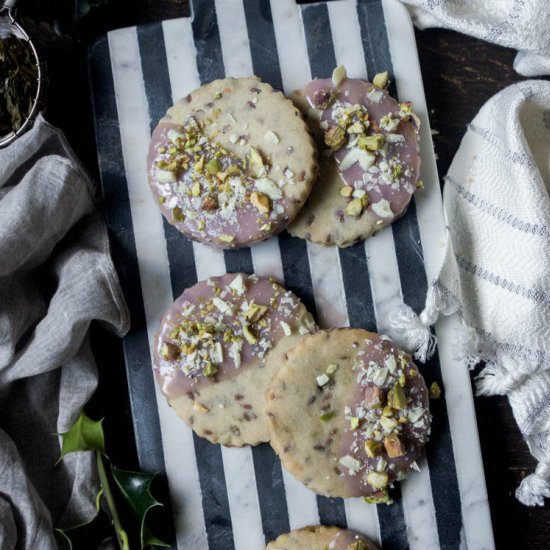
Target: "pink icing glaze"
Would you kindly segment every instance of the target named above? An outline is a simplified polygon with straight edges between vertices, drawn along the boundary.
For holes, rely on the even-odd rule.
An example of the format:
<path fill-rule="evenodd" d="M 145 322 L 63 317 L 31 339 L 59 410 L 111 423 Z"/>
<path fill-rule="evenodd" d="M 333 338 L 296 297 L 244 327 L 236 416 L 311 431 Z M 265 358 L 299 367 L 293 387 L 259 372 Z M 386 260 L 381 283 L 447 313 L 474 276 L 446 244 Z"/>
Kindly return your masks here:
<path fill-rule="evenodd" d="M 353 476 L 347 468 L 339 466 L 344 475 L 347 486 L 352 490 L 352 496 L 374 495 L 379 491 L 367 484 L 364 477 L 366 473 L 375 470 L 381 456 L 388 464 L 386 471 L 390 483 L 396 480 L 400 472 L 408 472 L 412 464 L 420 455 L 429 434 L 431 418 L 428 411 L 428 392 L 425 381 L 407 355 L 408 362 L 403 370 L 406 376 L 404 390 L 407 397 L 411 399 L 407 406 L 407 410 L 416 407 L 424 407 L 427 420 L 422 427 L 414 427 L 412 423 L 403 424 L 399 437 L 404 447 L 405 455 L 391 459 L 383 446 L 379 454 L 372 458 L 368 456 L 364 448 L 366 421 L 356 430 L 351 429 L 351 424 L 347 422 L 340 444 L 340 456 L 350 455 L 361 463 L 361 467 Z M 368 343 L 362 341 L 357 349 L 356 370 L 358 375 L 372 362 L 378 365 L 385 365 L 389 357 L 395 358 L 397 368 L 393 374 L 389 373 L 387 379 L 381 387 L 385 393 L 399 380 L 400 357 L 405 355 L 395 348 L 391 341 L 378 338 Z M 374 382 L 365 374 L 360 382 L 356 384 L 348 404 L 352 412 L 352 416 L 356 416 L 359 409 L 364 407 L 365 392 L 366 388 L 375 386 Z M 417 371 L 417 375 L 413 377 L 408 376 L 411 370 Z"/>
<path fill-rule="evenodd" d="M 153 133 L 147 159 L 149 185 L 156 199 L 163 196 L 164 202 L 158 206 L 168 221 L 189 238 L 203 242 L 211 243 L 224 248 L 236 248 L 266 239 L 283 228 L 289 220 L 288 211 L 292 207 L 290 198 L 284 196 L 274 202 L 282 208 L 273 208 L 267 217 L 260 214 L 250 201 L 246 200 L 239 203 L 234 213 L 229 219 L 225 219 L 218 209 L 208 213 L 201 209 L 201 198 L 189 196 L 185 192 L 193 183 L 191 179 L 192 170 L 179 173 L 177 183 L 164 184 L 159 182 L 156 176 L 155 160 L 159 158 L 158 147 L 170 147 L 167 135 L 169 129 L 177 129 L 181 130 L 181 126 L 162 119 Z M 172 216 L 173 207 L 179 207 L 183 212 L 191 211 L 197 215 L 193 219 L 189 215 L 182 221 L 175 221 Z M 235 236 L 235 240 L 230 243 L 222 242 L 218 237 L 223 234 Z M 253 180 L 249 179 L 245 189 L 248 194 L 255 190 Z M 259 229 L 268 221 L 272 228 L 268 231 Z M 205 229 L 198 228 L 199 220 L 205 220 Z M 228 161 L 222 161 L 227 165 Z"/>
<path fill-rule="evenodd" d="M 405 140 L 394 143 L 388 143 L 386 156 L 377 158 L 374 166 L 379 166 L 381 160 L 396 157 L 403 166 L 410 168 L 410 174 L 401 176 L 397 185 L 385 184 L 376 172 L 371 174 L 371 181 L 365 183 L 362 178 L 366 173 L 357 162 L 340 174 L 348 186 L 367 191 L 370 204 L 367 211 L 381 221 L 380 228 L 384 227 L 403 214 L 417 186 L 420 167 L 420 160 L 417 131 L 415 126 L 410 120 L 402 120 L 392 133 L 402 135 Z M 336 101 L 331 107 L 321 112 L 320 122 L 326 121 L 329 128 L 337 125 L 332 118 L 334 109 L 339 103 L 360 104 L 366 106 L 369 114 L 370 127 L 368 134 L 381 134 L 385 136 L 391 132 L 377 127 L 383 117 L 389 113 L 398 118 L 399 104 L 384 90 L 374 87 L 366 81 L 355 79 L 346 79 L 336 87 L 330 79 L 314 79 L 306 88 L 306 97 L 310 105 L 314 108 L 313 95 L 317 90 L 333 90 L 336 96 Z M 392 218 L 380 217 L 371 206 L 382 199 L 389 201 L 393 214 Z M 339 165 L 348 152 L 345 144 L 333 154 L 336 161 Z M 379 101 L 375 101 L 368 95 L 373 89 L 380 97 Z"/>
<path fill-rule="evenodd" d="M 154 346 L 154 370 L 156 379 L 163 393 L 170 399 L 178 397 L 206 384 L 212 384 L 233 377 L 259 359 L 262 368 L 265 351 L 262 347 L 262 341 L 268 349 L 286 334 L 280 322 L 286 322 L 294 334 L 298 333 L 296 319 L 296 315 L 300 302 L 296 296 L 279 285 L 267 279 L 261 279 L 243 274 L 227 274 L 202 281 L 184 291 L 164 316 Z M 199 310 L 199 306 L 212 298 L 216 287 L 222 289 L 218 296 L 237 310 L 245 301 L 269 307 L 263 318 L 267 323 L 267 327 L 261 330 L 257 329 L 258 343 L 252 345 L 244 338 L 240 355 L 241 365 L 238 369 L 229 353 L 231 343 L 223 341 L 223 333 L 225 329 L 215 333 L 223 349 L 223 362 L 216 364 L 218 371 L 213 378 L 205 377 L 202 371 L 186 373 L 182 370 L 184 354 L 176 360 L 166 360 L 161 357 L 161 350 L 164 343 L 176 341 L 169 334 L 183 319 L 205 322 L 205 316 Z M 214 308 L 210 314 L 215 320 L 235 329 L 235 334 L 243 336 L 241 325 L 236 315 L 223 314 Z M 235 296 L 227 291 L 229 286 L 238 276 L 242 276 L 246 291 L 242 296 Z M 194 304 L 194 310 L 185 317 L 182 313 Z M 313 328 L 313 322 L 305 328 Z M 184 339 L 182 343 L 188 343 L 190 339 Z M 274 304 L 270 305 L 272 299 L 276 300 Z"/>

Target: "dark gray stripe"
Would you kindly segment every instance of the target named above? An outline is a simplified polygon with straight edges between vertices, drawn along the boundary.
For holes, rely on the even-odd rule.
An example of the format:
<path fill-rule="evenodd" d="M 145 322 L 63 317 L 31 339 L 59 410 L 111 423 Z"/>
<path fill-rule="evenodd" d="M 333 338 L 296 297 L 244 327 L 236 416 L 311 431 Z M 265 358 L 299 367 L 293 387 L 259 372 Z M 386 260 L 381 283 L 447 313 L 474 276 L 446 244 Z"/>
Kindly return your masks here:
<path fill-rule="evenodd" d="M 550 304 L 550 297 L 545 293 L 537 289 L 529 288 L 520 285 L 471 262 L 458 254 L 454 254 L 460 268 L 492 284 L 519 296 L 533 301 L 539 303 Z"/>
<path fill-rule="evenodd" d="M 301 10 L 307 47 L 311 78 L 321 78 L 330 76 L 336 65 L 334 46 L 332 42 L 327 4 L 304 5 Z M 322 524 L 335 525 L 347 527 L 344 502 L 342 498 L 329 498 L 321 496 L 317 496 L 319 516 Z M 345 284 L 351 282 L 358 274 L 355 270 L 357 266 L 352 261 L 348 263 L 349 253 L 341 249 L 339 257 L 343 258 L 342 269 L 346 294 L 349 289 Z M 363 247 L 363 257 L 365 256 Z"/>
<path fill-rule="evenodd" d="M 212 444 L 193 433 L 194 445 L 202 496 L 202 504 L 209 544 L 211 548 L 221 547 L 234 548 L 231 519 L 220 445 Z M 164 37 L 161 22 L 138 28 L 137 33 L 146 95 L 149 111 L 151 133 L 172 102 L 170 90 L 170 82 L 164 42 Z M 196 266 L 191 242 L 164 219 L 164 226 L 172 287 L 173 299 L 177 298 L 185 288 L 189 288 L 197 282 Z"/>
<path fill-rule="evenodd" d="M 447 175 L 444 179 L 454 187 L 459 195 L 466 201 L 482 211 L 517 230 L 522 232 L 548 238 L 550 235 L 550 229 L 547 225 L 532 224 L 518 218 L 511 213 L 496 205 L 489 202 L 468 190 L 466 187 Z"/>
<path fill-rule="evenodd" d="M 153 375 L 134 234 L 127 183 L 122 161 L 123 157 L 108 39 L 104 36 L 89 49 L 89 75 L 91 84 L 99 167 L 104 200 L 109 206 L 105 211 L 113 257 L 128 306 L 131 319 L 131 327 L 123 342 L 132 414 L 139 464 L 144 471 L 160 473 L 163 479 L 163 492 L 167 492 L 165 466 Z M 165 538 L 173 539 L 172 528 Z"/>
<path fill-rule="evenodd" d="M 500 138 L 494 133 L 471 122 L 468 126 L 469 130 L 483 138 L 486 142 L 498 149 L 499 153 L 512 162 L 530 168 L 535 166 L 536 164 L 531 156 L 524 152 L 520 152 L 507 149 L 502 143 Z"/>
<path fill-rule="evenodd" d="M 434 418 L 431 441 L 426 447 L 439 539 L 441 548 L 458 548 L 460 541 L 460 532 L 462 527 L 461 504 L 445 399 L 433 401 L 431 406 Z M 418 312 L 422 309 L 427 291 L 427 281 L 414 200 L 412 200 L 405 216 L 395 222 L 392 227 L 402 289 L 405 302 Z M 393 69 L 382 5 L 380 0 L 364 0 L 358 2 L 358 14 L 365 52 L 365 57 L 371 56 L 373 63 L 368 76 L 386 70 L 390 73 L 391 80 L 390 91 L 396 97 L 395 79 L 393 77 Z M 441 372 L 438 356 L 432 358 L 428 366 L 421 366 L 420 368 L 429 385 L 434 379 L 442 387 Z M 406 534 L 401 530 L 395 530 L 392 545 L 399 548 L 406 544 Z"/>

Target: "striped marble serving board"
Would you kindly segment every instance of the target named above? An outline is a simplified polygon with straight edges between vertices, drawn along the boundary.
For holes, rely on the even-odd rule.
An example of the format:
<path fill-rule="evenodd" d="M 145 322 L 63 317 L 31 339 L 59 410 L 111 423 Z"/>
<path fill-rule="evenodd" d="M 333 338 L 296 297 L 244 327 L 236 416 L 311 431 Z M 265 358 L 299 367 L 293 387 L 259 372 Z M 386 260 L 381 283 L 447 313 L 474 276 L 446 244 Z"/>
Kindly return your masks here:
<path fill-rule="evenodd" d="M 490 549 L 494 546 L 470 382 L 466 369 L 452 358 L 450 342 L 457 319 L 444 319 L 436 327 L 440 347 L 435 357 L 421 369 L 429 383 L 435 380 L 444 388 L 444 398 L 432 403 L 434 418 L 431 442 L 417 472 L 395 490 L 393 506 L 366 505 L 361 499 L 332 499 L 316 496 L 286 473 L 269 445 L 239 449 L 218 447 L 196 436 L 178 419 L 154 384 L 151 363 L 151 343 L 162 314 L 185 288 L 209 276 L 238 271 L 276 277 L 297 294 L 316 315 L 321 327 L 355 326 L 385 332 L 388 311 L 402 300 L 421 311 L 427 288 L 441 260 L 444 228 L 441 198 L 412 26 L 406 9 L 395 0 L 345 0 L 298 6 L 291 0 L 191 0 L 193 17 L 111 32 L 92 46 L 89 59 L 99 162 L 113 252 L 132 317 L 132 328 L 124 344 L 136 440 L 142 469 L 167 473 L 178 549 L 258 550 L 283 532 L 309 524 L 332 524 L 354 528 L 382 544 L 384 549 Z M 150 133 L 171 104 L 201 84 L 226 76 L 255 75 L 287 92 L 306 84 L 311 78 L 329 76 L 336 64 L 345 64 L 349 76 L 365 78 L 385 69 L 390 71 L 393 93 L 412 102 L 422 122 L 422 178 L 426 185 L 400 220 L 373 238 L 347 249 L 325 248 L 283 234 L 248 249 L 223 252 L 187 240 L 163 219 L 147 187 L 145 162 Z"/>

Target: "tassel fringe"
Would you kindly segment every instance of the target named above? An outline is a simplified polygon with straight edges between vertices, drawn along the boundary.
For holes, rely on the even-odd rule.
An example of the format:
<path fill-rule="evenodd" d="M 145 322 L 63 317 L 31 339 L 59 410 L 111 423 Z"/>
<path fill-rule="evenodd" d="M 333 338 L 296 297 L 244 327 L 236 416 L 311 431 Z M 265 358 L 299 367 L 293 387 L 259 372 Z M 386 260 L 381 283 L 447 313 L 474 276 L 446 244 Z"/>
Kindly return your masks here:
<path fill-rule="evenodd" d="M 523 504 L 527 506 L 544 506 L 544 498 L 550 498 L 550 465 L 540 461 L 534 473 L 524 478 L 515 493 L 516 498 Z"/>

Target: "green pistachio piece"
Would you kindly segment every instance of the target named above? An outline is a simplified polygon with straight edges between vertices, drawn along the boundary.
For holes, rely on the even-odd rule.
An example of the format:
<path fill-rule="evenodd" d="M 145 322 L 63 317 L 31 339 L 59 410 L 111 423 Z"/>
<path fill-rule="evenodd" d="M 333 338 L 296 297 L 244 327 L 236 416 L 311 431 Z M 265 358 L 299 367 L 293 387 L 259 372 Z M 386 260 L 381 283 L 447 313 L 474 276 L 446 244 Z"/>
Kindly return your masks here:
<path fill-rule="evenodd" d="M 364 136 L 359 137 L 358 144 L 359 148 L 366 150 L 375 151 L 381 149 L 384 145 L 384 137 L 378 133 L 374 135 Z"/>
<path fill-rule="evenodd" d="M 373 494 L 369 496 L 365 496 L 364 499 L 366 503 L 377 504 L 391 504 L 392 500 L 389 497 L 387 490 L 383 490 Z"/>
<path fill-rule="evenodd" d="M 341 147 L 344 143 L 346 138 L 346 134 L 343 128 L 335 126 L 326 131 L 324 135 L 324 140 L 325 144 L 333 149 L 337 149 Z"/>
<path fill-rule="evenodd" d="M 321 415 L 319 418 L 322 422 L 326 422 L 335 416 L 335 412 L 331 411 Z"/>
<path fill-rule="evenodd" d="M 349 202 L 345 209 L 345 213 L 350 216 L 356 217 L 360 216 L 363 210 L 363 207 L 361 199 L 356 198 Z"/>
<path fill-rule="evenodd" d="M 172 211 L 172 217 L 174 221 L 179 222 L 183 222 L 185 218 L 185 216 L 182 211 L 179 207 L 175 207 Z"/>
<path fill-rule="evenodd" d="M 389 406 L 396 410 L 400 410 L 405 408 L 407 404 L 407 398 L 404 391 L 403 387 L 400 383 L 396 383 L 393 388 L 389 390 L 388 395 L 388 402 Z"/>
<path fill-rule="evenodd" d="M 203 374 L 208 377 L 210 378 L 215 376 L 218 371 L 218 369 L 214 364 L 210 363 L 209 363 L 204 367 L 203 372 Z"/>
<path fill-rule="evenodd" d="M 221 170 L 221 166 L 220 162 L 216 159 L 213 159 L 207 163 L 206 166 L 206 170 L 209 174 L 214 175 Z"/>

